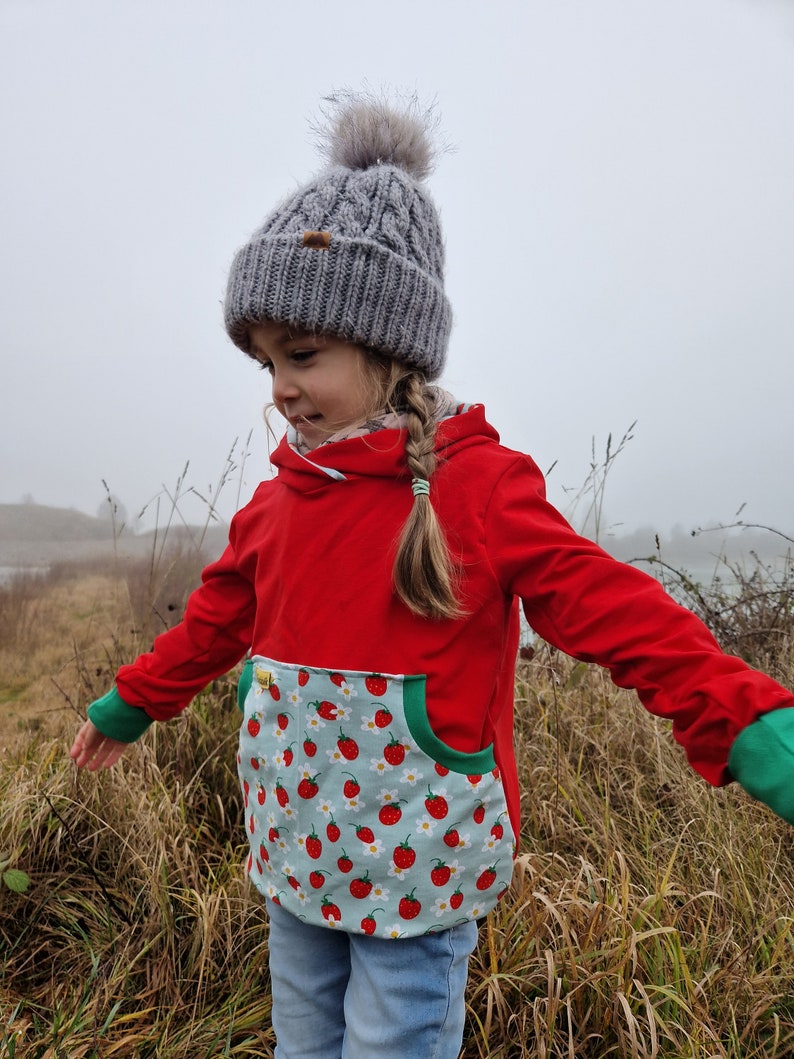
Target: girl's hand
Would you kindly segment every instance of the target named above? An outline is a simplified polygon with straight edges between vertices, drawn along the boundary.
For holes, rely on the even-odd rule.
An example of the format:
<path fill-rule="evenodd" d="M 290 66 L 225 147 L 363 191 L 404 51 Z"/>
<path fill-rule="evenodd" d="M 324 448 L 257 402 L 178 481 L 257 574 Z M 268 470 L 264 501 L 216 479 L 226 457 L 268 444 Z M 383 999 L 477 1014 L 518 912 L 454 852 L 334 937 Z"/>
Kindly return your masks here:
<path fill-rule="evenodd" d="M 70 754 L 79 768 L 86 767 L 92 772 L 102 767 L 108 768 L 116 763 L 130 744 L 113 739 L 102 734 L 90 720 L 86 720 L 78 733 L 70 750 Z"/>

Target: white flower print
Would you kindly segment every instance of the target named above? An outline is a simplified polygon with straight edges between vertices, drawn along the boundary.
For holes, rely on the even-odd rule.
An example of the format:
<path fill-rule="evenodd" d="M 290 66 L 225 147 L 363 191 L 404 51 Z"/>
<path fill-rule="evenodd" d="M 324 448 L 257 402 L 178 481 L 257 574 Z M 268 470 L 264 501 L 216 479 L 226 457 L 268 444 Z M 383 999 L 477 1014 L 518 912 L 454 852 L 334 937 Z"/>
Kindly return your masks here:
<path fill-rule="evenodd" d="M 295 896 L 301 906 L 308 906 L 311 902 L 311 898 L 305 890 L 301 889 L 295 891 Z"/>
<path fill-rule="evenodd" d="M 343 806 L 346 811 L 358 812 L 363 808 L 365 808 L 365 803 L 360 800 L 358 796 L 349 797 L 344 799 Z"/>
<path fill-rule="evenodd" d="M 499 845 L 499 840 L 492 835 L 489 834 L 483 843 L 482 850 L 484 852 L 494 851 Z"/>
<path fill-rule="evenodd" d="M 464 866 L 460 865 L 459 861 L 456 859 L 450 862 L 446 862 L 449 869 L 451 878 L 456 878 L 463 874 L 466 870 Z"/>
<path fill-rule="evenodd" d="M 471 848 L 471 839 L 469 833 L 459 835 L 459 840 L 455 848 L 460 849 L 466 849 Z"/>
<path fill-rule="evenodd" d="M 416 826 L 418 833 L 424 834 L 429 836 L 433 834 L 438 822 L 427 814 L 425 814 L 416 820 Z"/>
<path fill-rule="evenodd" d="M 303 698 L 299 692 L 297 688 L 286 696 L 286 702 L 294 706 L 300 705 L 303 701 Z"/>
<path fill-rule="evenodd" d="M 485 915 L 485 911 L 484 907 L 479 905 L 480 904 L 475 903 L 470 910 L 467 917 L 473 920 L 481 918 Z"/>
<path fill-rule="evenodd" d="M 342 695 L 344 700 L 348 701 L 352 698 L 357 696 L 357 690 L 351 685 L 349 685 L 345 680 L 338 689 L 338 694 Z"/>
<path fill-rule="evenodd" d="M 282 813 L 285 820 L 292 820 L 297 817 L 297 813 L 293 806 L 289 803 L 281 809 Z"/>
<path fill-rule="evenodd" d="M 336 721 L 342 722 L 350 718 L 352 714 L 352 708 L 342 705 L 336 705 Z"/>
<path fill-rule="evenodd" d="M 399 880 L 404 880 L 409 869 L 404 869 L 397 866 L 392 859 L 388 871 L 388 875 Z"/>
<path fill-rule="evenodd" d="M 276 827 L 276 817 L 271 811 L 267 816 L 267 823 L 270 829 Z"/>
<path fill-rule="evenodd" d="M 325 727 L 327 727 L 325 721 L 316 713 L 306 718 L 306 727 L 316 731 Z"/>
<path fill-rule="evenodd" d="M 370 717 L 363 717 L 362 722 L 360 727 L 362 731 L 368 732 L 377 733 L 379 729 L 375 722 L 374 716 Z"/>
<path fill-rule="evenodd" d="M 283 874 L 289 877 L 294 876 L 294 867 L 290 864 L 285 862 L 282 867 Z"/>
<path fill-rule="evenodd" d="M 365 856 L 371 856 L 377 859 L 384 850 L 382 839 L 376 839 L 369 843 L 363 845 L 363 851 Z"/>
<path fill-rule="evenodd" d="M 390 890 L 384 886 L 378 884 L 374 884 L 372 892 L 372 899 L 385 902 L 389 901 Z"/>
<path fill-rule="evenodd" d="M 388 938 L 397 939 L 401 937 L 403 933 L 399 925 L 396 924 L 388 928 L 384 931 L 383 937 Z"/>
<path fill-rule="evenodd" d="M 423 773 L 416 769 L 407 767 L 403 771 L 400 782 L 405 783 L 413 787 L 420 781 L 423 779 Z"/>
<path fill-rule="evenodd" d="M 327 757 L 332 764 L 334 763 L 343 762 L 346 760 L 337 746 L 335 746 L 326 750 Z"/>
<path fill-rule="evenodd" d="M 433 909 L 437 917 L 440 918 L 451 909 L 451 906 L 448 899 L 440 897 L 434 902 Z"/>
<path fill-rule="evenodd" d="M 279 836 L 275 843 L 281 852 L 286 852 L 288 848 L 288 842 L 285 837 Z"/>
<path fill-rule="evenodd" d="M 397 789 L 393 789 L 391 790 L 383 788 L 377 796 L 382 806 L 390 803 L 399 801 L 399 793 Z"/>
<path fill-rule="evenodd" d="M 317 806 L 317 811 L 326 818 L 332 816 L 335 811 L 335 807 L 329 800 L 322 800 Z"/>
<path fill-rule="evenodd" d="M 394 767 L 383 758 L 371 758 L 370 771 L 372 771 L 384 775 Z"/>

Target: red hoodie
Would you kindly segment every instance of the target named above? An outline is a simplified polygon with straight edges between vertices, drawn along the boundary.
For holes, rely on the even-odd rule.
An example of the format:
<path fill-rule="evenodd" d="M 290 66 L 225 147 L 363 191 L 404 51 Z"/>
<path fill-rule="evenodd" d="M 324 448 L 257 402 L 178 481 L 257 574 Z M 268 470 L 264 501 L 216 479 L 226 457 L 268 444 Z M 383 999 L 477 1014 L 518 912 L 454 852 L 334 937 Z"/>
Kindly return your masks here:
<path fill-rule="evenodd" d="M 191 596 L 182 624 L 156 638 L 153 650 L 119 671 L 116 685 L 123 701 L 159 721 L 175 716 L 213 678 L 231 669 L 246 652 L 291 663 L 365 673 L 426 674 L 427 716 L 435 735 L 453 749 L 471 753 L 492 745 L 504 782 L 514 830 L 518 834 L 519 793 L 513 747 L 513 688 L 520 600 L 530 625 L 543 639 L 578 659 L 607 666 L 616 685 L 635 688 L 649 711 L 673 720 L 673 731 L 695 769 L 715 786 L 730 781 L 726 760 L 735 736 L 763 712 L 794 704 L 794 696 L 767 677 L 722 652 L 705 625 L 673 601 L 653 578 L 610 557 L 595 544 L 577 535 L 545 498 L 543 478 L 531 458 L 503 447 L 479 405 L 440 423 L 436 443 L 439 464 L 431 484 L 431 498 L 460 569 L 460 597 L 468 616 L 456 621 L 422 619 L 411 613 L 393 592 L 392 571 L 397 539 L 413 502 L 403 431 L 389 430 L 330 444 L 302 457 L 283 440 L 272 457 L 278 476 L 260 485 L 250 503 L 233 518 L 227 551 L 204 571 L 202 586 Z M 113 737 L 113 725 L 104 723 L 103 732 Z"/>

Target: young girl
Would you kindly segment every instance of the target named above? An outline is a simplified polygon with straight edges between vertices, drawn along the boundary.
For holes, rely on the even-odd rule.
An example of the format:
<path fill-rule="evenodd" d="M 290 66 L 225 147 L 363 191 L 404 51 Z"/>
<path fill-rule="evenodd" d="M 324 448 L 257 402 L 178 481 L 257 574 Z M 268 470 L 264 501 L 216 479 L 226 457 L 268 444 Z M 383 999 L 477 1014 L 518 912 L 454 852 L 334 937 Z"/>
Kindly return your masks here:
<path fill-rule="evenodd" d="M 461 404 L 433 383 L 443 369 L 452 317 L 443 284 L 443 243 L 436 211 L 423 185 L 433 158 L 426 123 L 413 107 L 395 110 L 379 100 L 349 96 L 338 103 L 328 133 L 328 167 L 275 209 L 233 261 L 224 308 L 231 340 L 271 375 L 273 402 L 289 426 L 272 458 L 278 472 L 232 520 L 228 549 L 205 572 L 180 625 L 158 637 L 151 651 L 119 670 L 114 689 L 92 705 L 71 750 L 78 767 L 111 766 L 151 723 L 175 717 L 207 683 L 251 654 L 240 688 L 242 723 L 237 757 L 250 850 L 247 872 L 268 903 L 276 1055 L 290 1059 L 455 1057 L 461 1045 L 467 965 L 481 919 L 509 884 L 519 825 L 517 771 L 512 749 L 514 665 L 518 641 L 518 602 L 537 635 L 579 659 L 607 666 L 616 684 L 636 689 L 648 710 L 668 718 L 693 767 L 714 786 L 735 780 L 794 823 L 794 696 L 768 678 L 721 652 L 708 630 L 646 574 L 617 562 L 575 532 L 545 500 L 542 476 L 530 458 L 502 447 L 481 406 Z"/>

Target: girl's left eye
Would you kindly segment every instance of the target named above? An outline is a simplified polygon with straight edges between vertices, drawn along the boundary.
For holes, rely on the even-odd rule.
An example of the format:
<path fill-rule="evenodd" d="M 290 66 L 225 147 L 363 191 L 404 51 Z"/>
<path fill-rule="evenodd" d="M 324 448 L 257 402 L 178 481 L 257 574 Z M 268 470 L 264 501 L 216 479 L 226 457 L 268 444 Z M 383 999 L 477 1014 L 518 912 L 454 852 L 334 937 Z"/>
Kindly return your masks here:
<path fill-rule="evenodd" d="M 291 360 L 295 363 L 301 364 L 306 362 L 312 358 L 316 354 L 316 350 L 311 349 L 309 350 L 296 350 L 291 355 Z"/>

